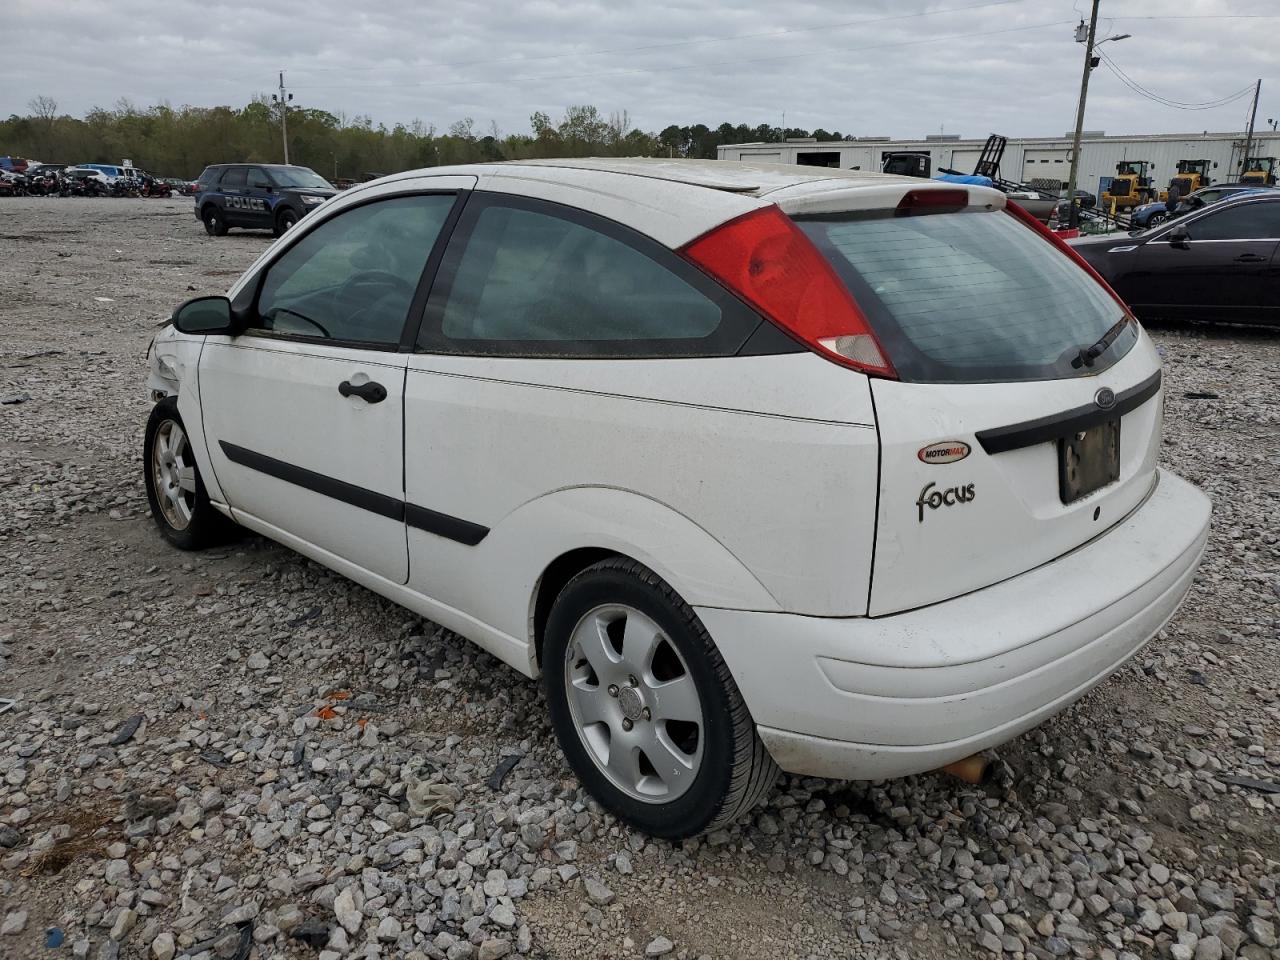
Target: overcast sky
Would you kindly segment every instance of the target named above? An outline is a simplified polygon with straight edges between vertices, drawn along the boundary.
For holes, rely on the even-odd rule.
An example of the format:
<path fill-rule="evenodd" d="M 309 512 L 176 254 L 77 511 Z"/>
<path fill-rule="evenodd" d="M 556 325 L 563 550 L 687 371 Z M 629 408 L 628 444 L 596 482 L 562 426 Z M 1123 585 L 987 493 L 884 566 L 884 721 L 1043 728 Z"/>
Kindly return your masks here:
<path fill-rule="evenodd" d="M 269 92 L 282 68 L 296 104 L 390 124 L 421 119 L 442 129 L 468 115 L 482 131 L 494 120 L 502 132 L 527 132 L 530 112 L 543 109 L 557 121 L 567 105 L 589 103 L 606 113 L 625 109 L 637 127 L 655 131 L 668 124 L 769 123 L 858 134 L 917 137 L 941 131 L 979 138 L 994 130 L 1012 136 L 1061 135 L 1073 126 L 1083 53 L 1072 32 L 1089 0 L 1019 0 L 979 4 L 977 0 L 654 0 L 609 3 L 592 0 L 488 0 L 484 2 L 423 3 L 412 0 L 280 0 L 276 2 L 164 0 L 17 0 L 6 5 L 0 36 L 0 116 L 28 112 L 27 102 L 39 93 L 55 98 L 61 111 L 78 115 L 126 97 L 136 105 L 243 105 L 255 93 Z M 1233 0 L 1103 0 L 1100 36 L 1130 32 L 1134 37 L 1102 47 L 1135 82 L 1167 100 L 1198 103 L 1228 96 L 1263 77 L 1259 120 L 1280 116 L 1280 75 L 1276 41 L 1280 19 L 1227 18 L 1276 10 L 1274 4 Z M 1243 130 L 1249 99 L 1206 110 L 1183 110 L 1155 103 L 1128 88 L 1105 65 L 1093 72 L 1085 127 L 1114 133 Z"/>

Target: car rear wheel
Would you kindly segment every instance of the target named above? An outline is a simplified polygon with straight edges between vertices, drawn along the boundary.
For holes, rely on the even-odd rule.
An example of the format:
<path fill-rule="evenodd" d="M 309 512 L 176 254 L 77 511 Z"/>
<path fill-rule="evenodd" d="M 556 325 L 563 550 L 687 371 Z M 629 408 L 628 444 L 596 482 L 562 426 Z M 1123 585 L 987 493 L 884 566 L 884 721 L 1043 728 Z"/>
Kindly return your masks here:
<path fill-rule="evenodd" d="M 149 418 L 144 439 L 145 486 L 152 515 L 161 532 L 169 542 L 180 549 L 193 550 L 224 541 L 238 529 L 237 525 L 215 509 L 209 501 L 175 398 L 169 396 L 155 405 Z"/>
<path fill-rule="evenodd" d="M 216 206 L 207 205 L 202 213 L 202 218 L 207 234 L 211 236 L 224 236 L 227 232 L 227 226 L 220 212 Z"/>
<path fill-rule="evenodd" d="M 650 834 L 668 838 L 687 837 L 729 824 L 754 806 L 771 789 L 779 771 L 756 734 L 754 722 L 720 654 L 695 613 L 660 577 L 634 561 L 616 557 L 593 565 L 569 582 L 555 601 L 546 628 L 542 673 L 553 727 L 568 761 L 589 793 L 622 820 Z"/>
<path fill-rule="evenodd" d="M 277 216 L 275 220 L 274 231 L 274 235 L 278 237 L 284 234 L 297 224 L 299 217 L 295 210 L 288 208 L 284 208 Z"/>

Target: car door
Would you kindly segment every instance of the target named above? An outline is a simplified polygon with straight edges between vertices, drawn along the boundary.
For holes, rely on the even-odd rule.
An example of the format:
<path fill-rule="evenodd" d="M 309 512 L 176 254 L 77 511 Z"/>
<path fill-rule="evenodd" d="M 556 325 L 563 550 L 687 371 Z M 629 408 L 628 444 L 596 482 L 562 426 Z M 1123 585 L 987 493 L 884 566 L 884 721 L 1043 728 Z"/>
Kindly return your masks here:
<path fill-rule="evenodd" d="M 411 303 L 425 298 L 434 261 L 430 260 L 471 177 L 439 184 L 434 192 L 409 192 L 401 182 L 340 210 L 306 230 L 234 294 L 234 302 L 250 312 L 249 329 L 237 337 L 210 337 L 202 351 L 199 368 L 203 418 L 211 464 L 232 510 L 394 582 L 405 582 L 408 570 L 404 525 L 403 441 L 404 332 Z"/>
<path fill-rule="evenodd" d="M 234 166 L 225 170 L 218 184 L 218 191 L 221 195 L 224 222 L 229 226 L 245 227 L 255 225 L 247 212 L 247 169 L 242 166 Z"/>
<path fill-rule="evenodd" d="M 268 174 L 260 167 L 251 167 L 247 170 L 245 193 L 246 208 L 244 212 L 247 220 L 251 221 L 252 225 L 264 228 L 271 228 L 273 208 L 278 195 Z"/>
<path fill-rule="evenodd" d="M 1131 251 L 1110 253 L 1109 257 L 1135 256 L 1137 262 L 1119 279 L 1117 291 L 1141 316 L 1159 316 L 1177 319 L 1250 320 L 1269 312 L 1269 297 L 1274 297 L 1272 260 L 1280 240 L 1280 198 L 1260 198 L 1250 200 L 1226 201 L 1199 214 L 1174 221 Z"/>

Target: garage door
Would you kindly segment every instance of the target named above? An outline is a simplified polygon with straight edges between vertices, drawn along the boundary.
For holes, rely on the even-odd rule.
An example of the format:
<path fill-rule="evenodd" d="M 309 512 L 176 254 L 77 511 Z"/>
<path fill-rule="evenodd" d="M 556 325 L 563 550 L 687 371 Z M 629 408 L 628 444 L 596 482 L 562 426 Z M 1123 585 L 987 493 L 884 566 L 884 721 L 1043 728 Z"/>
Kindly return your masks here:
<path fill-rule="evenodd" d="M 1055 180 L 1064 183 L 1069 179 L 1070 162 L 1068 148 L 1056 148 L 1054 149 L 1028 149 L 1024 153 L 1022 181 L 1026 182 L 1033 180 Z"/>
<path fill-rule="evenodd" d="M 982 152 L 981 149 L 954 149 L 946 166 L 961 173 L 969 174 L 973 172 Z"/>
<path fill-rule="evenodd" d="M 781 152 L 773 152 L 769 153 L 757 152 L 748 153 L 744 152 L 740 158 L 744 161 L 751 161 L 773 163 L 781 163 Z"/>

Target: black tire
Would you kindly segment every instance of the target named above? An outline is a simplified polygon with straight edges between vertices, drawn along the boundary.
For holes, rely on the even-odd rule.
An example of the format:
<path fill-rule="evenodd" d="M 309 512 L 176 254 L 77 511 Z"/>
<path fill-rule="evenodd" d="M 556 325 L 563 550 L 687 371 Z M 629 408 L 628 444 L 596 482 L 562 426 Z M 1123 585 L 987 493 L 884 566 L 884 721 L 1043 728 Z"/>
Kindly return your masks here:
<path fill-rule="evenodd" d="M 1167 214 L 1157 212 L 1152 214 L 1147 218 L 1146 227 L 1149 228 L 1154 227 L 1167 220 L 1168 218 Z"/>
<path fill-rule="evenodd" d="M 588 792 L 623 821 L 651 835 L 673 840 L 725 827 L 745 814 L 774 787 L 779 770 L 758 736 L 753 719 L 721 655 L 696 614 L 669 585 L 649 569 L 630 559 L 616 557 L 597 563 L 578 574 L 563 589 L 553 604 L 546 628 L 543 655 L 543 679 L 552 725 L 566 758 Z M 655 623 L 682 658 L 700 698 L 703 719 L 700 763 L 691 786 L 670 802 L 647 802 L 633 797 L 610 782 L 584 744 L 572 715 L 566 688 L 565 666 L 574 629 L 588 612 L 610 604 L 622 604 L 639 611 Z"/>
<path fill-rule="evenodd" d="M 285 207 L 276 215 L 274 223 L 273 232 L 274 236 L 278 237 L 282 236 L 296 225 L 300 218 L 297 212 L 289 207 Z"/>
<path fill-rule="evenodd" d="M 144 480 L 151 513 L 162 535 L 172 544 L 182 550 L 197 550 L 232 539 L 242 529 L 213 507 L 209 500 L 199 468 L 190 452 L 189 440 L 185 446 L 194 474 L 195 489 L 190 508 L 190 520 L 184 525 L 179 525 L 170 519 L 161 503 L 157 487 L 158 478 L 153 467 L 156 441 L 168 424 L 175 424 L 185 433 L 185 426 L 178 411 L 176 398 L 168 397 L 158 402 L 152 410 L 145 431 L 143 455 Z"/>
<path fill-rule="evenodd" d="M 220 210 L 213 203 L 204 207 L 201 217 L 208 235 L 213 236 L 224 236 L 227 232 L 227 226 Z"/>

